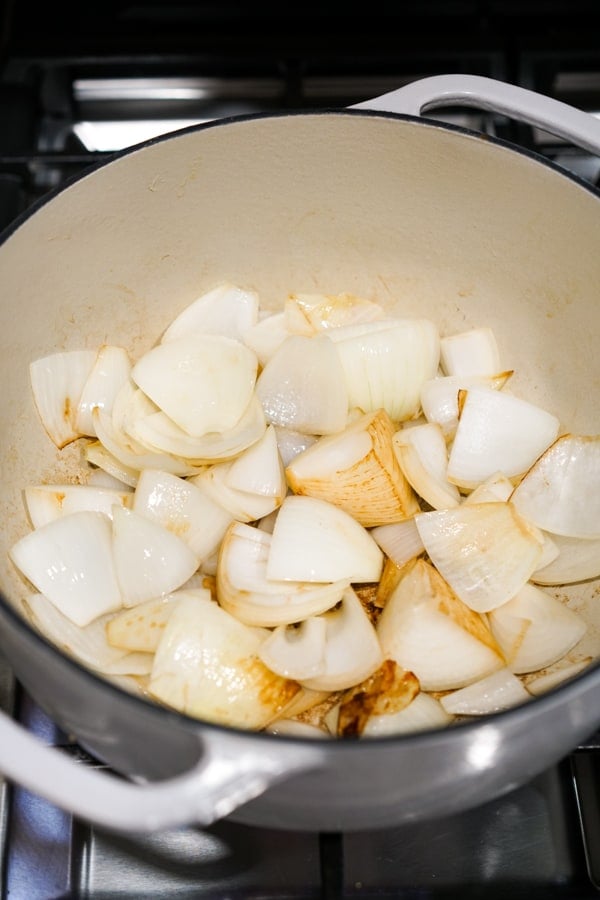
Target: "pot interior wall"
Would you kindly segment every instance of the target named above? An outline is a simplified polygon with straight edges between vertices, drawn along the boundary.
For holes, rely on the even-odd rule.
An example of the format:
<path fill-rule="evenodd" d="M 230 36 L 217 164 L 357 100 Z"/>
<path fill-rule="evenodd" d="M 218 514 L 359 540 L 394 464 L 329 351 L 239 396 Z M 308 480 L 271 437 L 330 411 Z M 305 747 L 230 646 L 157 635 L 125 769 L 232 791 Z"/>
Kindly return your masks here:
<path fill-rule="evenodd" d="M 600 433 L 600 368 L 596 346 L 600 317 L 597 295 L 600 279 L 600 203 L 593 193 L 535 160 L 485 139 L 425 123 L 365 114 L 325 113 L 233 121 L 186 133 L 131 152 L 73 184 L 36 212 L 0 246 L 2 397 L 0 401 L 2 471 L 0 560 L 14 541 L 28 530 L 20 492 L 28 483 L 72 477 L 81 451 L 76 444 L 58 455 L 40 426 L 31 400 L 27 363 L 57 349 L 95 348 L 102 342 L 126 345 L 134 358 L 151 345 L 173 316 L 204 290 L 225 279 L 259 290 L 263 302 L 275 309 L 289 291 L 353 292 L 382 303 L 394 314 L 432 316 L 444 334 L 489 324 L 497 335 L 505 368 L 515 368 L 514 392 L 559 414 L 565 430 Z M 16 601 L 27 592 L 7 562 L 1 562 L 0 587 Z M 568 590 L 573 605 L 586 607 L 598 587 L 593 583 Z M 581 651 L 597 653 L 594 626 Z"/>

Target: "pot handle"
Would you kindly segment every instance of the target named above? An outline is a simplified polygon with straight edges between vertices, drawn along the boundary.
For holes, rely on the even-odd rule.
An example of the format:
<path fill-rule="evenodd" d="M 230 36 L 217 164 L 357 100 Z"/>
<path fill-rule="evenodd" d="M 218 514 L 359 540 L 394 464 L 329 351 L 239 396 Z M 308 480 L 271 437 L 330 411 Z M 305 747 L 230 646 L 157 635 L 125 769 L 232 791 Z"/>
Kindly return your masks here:
<path fill-rule="evenodd" d="M 587 151 L 600 155 L 600 120 L 591 115 L 564 103 L 519 86 L 482 76 L 452 74 L 424 78 L 370 100 L 356 104 L 349 108 L 378 110 L 418 116 L 440 106 L 471 106 L 499 113 L 544 130 L 575 144 Z"/>
<path fill-rule="evenodd" d="M 0 712 L 0 770 L 7 778 L 76 816 L 110 830 L 145 833 L 185 825 L 205 826 L 230 814 L 233 810 L 258 796 L 274 783 L 296 773 L 318 766 L 323 756 L 317 745 L 308 747 L 298 744 L 284 746 L 278 738 L 276 751 L 262 743 L 256 750 L 245 747 L 224 749 L 218 738 L 213 743 L 203 735 L 199 740 L 200 760 L 193 768 L 179 776 L 156 782 L 133 782 L 99 769 L 92 768 L 70 756 L 60 749 L 44 743 L 4 713 Z"/>

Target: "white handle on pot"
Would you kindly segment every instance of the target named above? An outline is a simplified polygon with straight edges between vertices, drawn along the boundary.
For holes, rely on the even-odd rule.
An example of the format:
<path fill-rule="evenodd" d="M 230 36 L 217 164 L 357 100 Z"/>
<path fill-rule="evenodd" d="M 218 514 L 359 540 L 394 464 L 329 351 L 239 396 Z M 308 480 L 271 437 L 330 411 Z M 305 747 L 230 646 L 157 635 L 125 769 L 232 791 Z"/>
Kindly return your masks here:
<path fill-rule="evenodd" d="M 451 105 L 471 106 L 499 113 L 542 129 L 569 141 L 594 154 L 600 155 L 600 120 L 589 114 L 546 96 L 512 84 L 481 76 L 451 74 L 421 79 L 373 99 L 356 104 L 352 108 L 372 109 L 418 116 L 434 108 Z"/>
<path fill-rule="evenodd" d="M 280 745 L 273 751 L 262 745 L 255 750 L 224 751 L 217 740 L 215 747 L 203 737 L 200 749 L 202 757 L 196 766 L 184 774 L 159 782 L 135 783 L 78 762 L 59 749 L 45 744 L 4 713 L 0 713 L 0 770 L 6 777 L 76 816 L 113 830 L 147 832 L 185 825 L 207 825 L 227 815 L 239 806 L 260 795 L 273 783 L 293 774 L 317 766 L 322 756 L 318 747 L 296 745 L 284 748 Z"/>

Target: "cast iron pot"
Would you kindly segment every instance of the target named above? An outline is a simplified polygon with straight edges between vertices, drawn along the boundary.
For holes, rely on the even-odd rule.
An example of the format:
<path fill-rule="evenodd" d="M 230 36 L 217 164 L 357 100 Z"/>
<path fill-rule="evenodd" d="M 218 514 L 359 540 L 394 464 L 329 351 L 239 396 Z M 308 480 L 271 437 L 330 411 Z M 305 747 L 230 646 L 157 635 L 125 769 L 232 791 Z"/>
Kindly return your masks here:
<path fill-rule="evenodd" d="M 113 829 L 145 831 L 181 824 L 204 824 L 233 813 L 237 820 L 268 827 L 331 830 L 378 828 L 460 811 L 511 790 L 559 760 L 600 725 L 600 670 L 596 664 L 567 684 L 519 708 L 445 730 L 367 741 L 311 740 L 255 734 L 203 723 L 126 693 L 84 669 L 34 632 L 19 609 L 27 590 L 6 557 L 9 547 L 28 530 L 22 500 L 22 488 L 43 478 L 56 481 L 67 474 L 79 451 L 76 445 L 58 455 L 43 432 L 32 404 L 27 363 L 52 351 L 126 342 L 134 358 L 151 344 L 177 312 L 205 289 L 225 279 L 257 289 L 264 303 L 275 307 L 289 291 L 352 292 L 381 302 L 393 312 L 431 316 L 446 334 L 486 323 L 495 330 L 506 366 L 516 369 L 514 391 L 558 414 L 566 430 L 599 433 L 600 323 L 600 199 L 597 191 L 548 163 L 501 141 L 420 117 L 425 108 L 447 101 L 493 108 L 552 131 L 596 152 L 600 151 L 600 123 L 585 114 L 513 86 L 479 78 L 448 76 L 420 82 L 351 110 L 244 117 L 187 130 L 125 152 L 61 190 L 9 230 L 0 249 L 2 363 L 1 442 L 0 646 L 29 694 L 77 741 L 118 775 L 88 768 L 43 745 L 5 716 L 0 721 L 0 772 L 85 819 Z M 596 658 L 600 651 L 594 607 L 597 581 L 563 590 L 589 620 L 589 632 L 579 650 Z"/>

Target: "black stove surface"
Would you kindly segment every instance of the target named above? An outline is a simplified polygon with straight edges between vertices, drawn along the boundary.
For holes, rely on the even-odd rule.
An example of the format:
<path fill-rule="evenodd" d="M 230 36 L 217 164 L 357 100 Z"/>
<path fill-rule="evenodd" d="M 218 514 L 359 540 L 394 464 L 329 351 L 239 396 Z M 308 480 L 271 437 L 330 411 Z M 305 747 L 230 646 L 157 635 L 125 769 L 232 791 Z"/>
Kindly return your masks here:
<path fill-rule="evenodd" d="M 450 72 L 481 74 L 522 85 L 596 113 L 600 112 L 600 47 L 595 26 L 598 2 L 559 2 L 454 0 L 408 4 L 372 2 L 365 8 L 347 5 L 339 12 L 327 3 L 304 2 L 301 7 L 273 2 L 115 2 L 40 6 L 10 0 L 3 6 L 0 36 L 0 229 L 66 179 L 143 137 L 190 123 L 237 113 L 346 106 L 373 97 L 420 77 Z M 188 828 L 147 837 L 119 837 L 87 825 L 23 790 L 4 785 L 0 793 L 0 885 L 8 900 L 50 900 L 54 898 L 210 898 L 214 900 L 301 900 L 347 898 L 404 898 L 408 900 L 525 898 L 532 900 L 597 898 L 600 882 L 600 764 L 597 737 L 530 784 L 463 815 L 382 831 L 340 835 L 269 831 L 225 821 L 206 829 Z M 595 184 L 600 181 L 600 161 L 550 136 L 490 114 L 450 110 L 443 117 L 532 148 Z M 82 765 L 97 765 L 65 738 L 14 681 L 0 659 L 0 703 L 45 740 L 79 757 Z"/>

